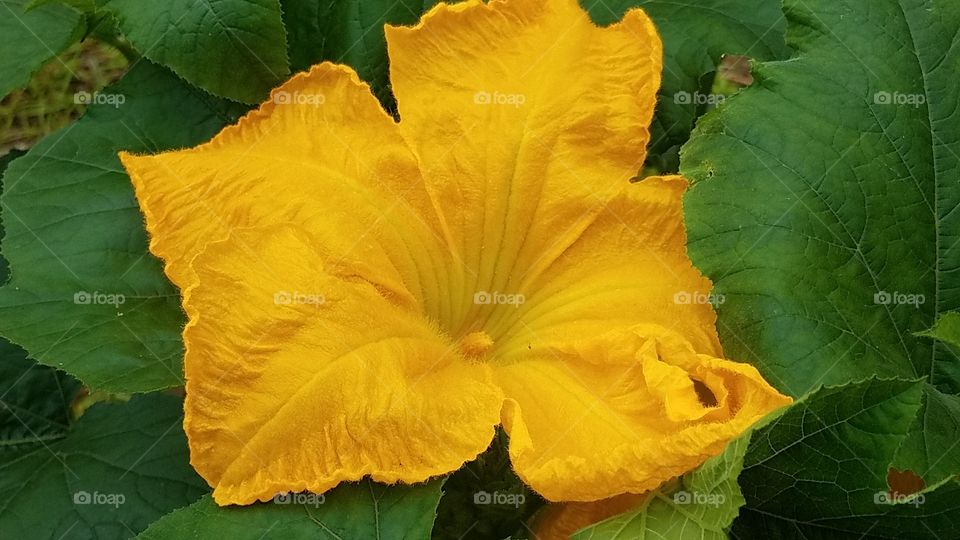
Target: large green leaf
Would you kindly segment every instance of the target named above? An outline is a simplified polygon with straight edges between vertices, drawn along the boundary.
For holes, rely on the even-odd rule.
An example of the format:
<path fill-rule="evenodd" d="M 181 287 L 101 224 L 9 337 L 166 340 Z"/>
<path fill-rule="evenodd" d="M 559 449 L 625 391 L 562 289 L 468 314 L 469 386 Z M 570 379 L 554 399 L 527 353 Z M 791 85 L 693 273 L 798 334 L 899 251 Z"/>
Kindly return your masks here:
<path fill-rule="evenodd" d="M 936 489 L 920 494 L 898 493 L 887 484 L 888 466 L 920 407 L 923 383 L 912 381 L 870 379 L 863 382 L 822 389 L 799 402 L 772 423 L 758 430 L 752 438 L 740 479 L 746 502 L 734 524 L 734 535 L 739 538 L 795 538 L 814 539 L 877 538 L 955 538 L 960 526 L 960 486 L 953 479 Z"/>
<path fill-rule="evenodd" d="M 33 73 L 49 60 L 57 56 L 81 37 L 84 26 L 81 14 L 63 5 L 45 5 L 25 12 L 27 0 L 0 0 L 0 99 L 12 90 L 25 84 Z"/>
<path fill-rule="evenodd" d="M 56 439 L 64 436 L 69 426 L 71 405 L 80 387 L 79 383 L 71 377 L 50 367 L 39 365 L 26 357 L 26 351 L 0 338 L 0 453 L 18 449 L 23 445 Z M 0 158 L 0 176 L 11 162 L 22 153 L 14 151 Z M 8 279 L 7 262 L 0 256 L 0 284 Z"/>
<path fill-rule="evenodd" d="M 172 513 L 152 525 L 137 538 L 145 540 L 206 540 L 212 538 L 229 538 L 233 540 L 261 540 L 303 538 L 338 540 L 343 539 L 429 539 L 444 481 L 439 480 L 412 486 L 385 486 L 366 481 L 354 484 L 343 484 L 325 495 L 291 494 L 276 497 L 273 502 L 244 507 L 218 507 L 209 495 L 190 506 Z"/>
<path fill-rule="evenodd" d="M 136 397 L 127 404 L 97 404 L 88 411 L 62 440 L 35 444 L 0 464 L 0 538 L 63 539 L 106 539 L 130 537 L 167 512 L 196 500 L 207 488 L 189 466 L 187 446 L 182 428 L 182 401 L 172 396 L 154 394 Z"/>
<path fill-rule="evenodd" d="M 960 470 L 960 396 L 943 393 L 926 384 L 921 412 L 915 419 L 906 438 L 901 445 L 892 465 L 900 471 L 911 471 L 920 476 L 928 484 L 937 484 L 946 479 L 956 476 Z"/>
<path fill-rule="evenodd" d="M 960 446 L 951 442 L 960 423 L 960 362 L 947 344 L 918 335 L 932 327 L 940 315 L 960 308 L 960 198 L 960 125 L 955 118 L 960 92 L 955 80 L 960 64 L 960 3 L 944 0 L 880 0 L 874 1 L 786 0 L 790 43 L 799 54 L 791 61 L 756 65 L 754 85 L 702 120 L 682 156 L 682 171 L 695 183 L 686 200 L 691 255 L 727 301 L 718 308 L 720 334 L 729 357 L 752 362 L 779 388 L 798 397 L 820 384 L 838 384 L 871 376 L 926 378 L 932 384 L 916 424 L 897 459 L 898 465 L 910 464 L 931 485 L 960 472 Z"/>
<path fill-rule="evenodd" d="M 636 509 L 583 529 L 573 536 L 573 540 L 631 540 L 645 538 L 661 538 L 675 540 L 723 540 L 727 538 L 726 530 L 732 523 L 744 501 L 737 482 L 751 435 L 747 434 L 730 443 L 723 453 L 707 461 L 698 469 L 684 477 L 680 489 L 660 490 L 654 492 Z"/>
<path fill-rule="evenodd" d="M 399 2 L 391 0 L 281 0 L 284 13 L 284 20 L 289 36 L 290 67 L 295 71 L 304 70 L 315 64 L 325 60 L 349 65 L 356 70 L 361 79 L 369 83 L 382 102 L 392 107 L 393 99 L 389 89 L 387 52 L 383 28 L 385 24 L 406 25 L 417 23 L 422 13 L 438 2 L 437 0 L 418 0 Z"/>
<path fill-rule="evenodd" d="M 141 62 L 118 84 L 104 91 L 108 96 L 124 96 L 122 105 L 94 105 L 80 121 L 44 139 L 6 170 L 1 216 L 6 230 L 1 249 L 11 265 L 12 280 L 0 290 L 0 333 L 26 349 L 37 361 L 63 369 L 92 387 L 117 392 L 140 392 L 182 384 L 180 332 L 183 322 L 178 293 L 163 275 L 160 262 L 148 254 L 146 235 L 130 182 L 119 163 L 116 151 L 156 152 L 164 149 L 189 146 L 208 139 L 234 116 L 224 116 L 224 104 L 188 86 L 172 74 L 147 62 Z"/>
<path fill-rule="evenodd" d="M 786 0 L 791 43 L 800 53 L 794 61 L 757 65 L 755 84 L 703 119 L 683 155 L 683 173 L 695 183 L 686 199 L 691 255 L 727 300 L 719 308 L 721 334 L 730 357 L 753 361 L 780 387 L 798 396 L 822 383 L 840 383 L 874 374 L 907 377 L 930 376 L 934 385 L 948 393 L 960 392 L 960 363 L 945 347 L 913 334 L 932 328 L 938 314 L 960 308 L 960 212 L 953 211 L 960 202 L 960 184 L 957 180 L 960 146 L 960 125 L 953 116 L 960 103 L 955 78 L 960 62 L 960 4 L 947 0 L 880 0 L 874 1 Z"/>
<path fill-rule="evenodd" d="M 697 119 L 716 98 L 709 95 L 716 70 L 722 56 L 726 54 L 746 55 L 759 60 L 785 59 L 789 53 L 784 41 L 785 24 L 779 0 L 580 0 L 597 23 L 608 24 L 620 19 L 627 9 L 638 6 L 644 9 L 655 22 L 664 44 L 664 64 L 662 85 L 659 92 L 658 107 L 652 128 L 650 153 L 655 156 L 675 153 L 677 148 L 686 141 Z M 676 164 L 667 159 L 657 165 L 675 169 Z"/>
<path fill-rule="evenodd" d="M 924 407 L 912 426 L 908 437 L 901 446 L 894 461 L 894 466 L 901 470 L 917 471 L 927 483 L 934 484 L 960 473 L 960 395 L 944 393 L 927 384 L 925 388 Z M 960 347 L 960 313 L 949 312 L 939 317 L 933 328 L 916 335 L 939 340 L 945 351 L 955 356 Z"/>
<path fill-rule="evenodd" d="M 0 450 L 17 449 L 24 445 L 57 439 L 65 435 L 69 425 L 71 404 L 81 386 L 71 377 L 50 367 L 39 365 L 26 357 L 26 353 L 20 348 L 4 340 L 0 340 Z"/>
<path fill-rule="evenodd" d="M 167 66 L 190 82 L 214 94 L 247 103 L 256 103 L 265 99 L 270 89 L 282 82 L 289 74 L 285 34 L 279 0 L 170 0 L 146 2 L 142 0 L 101 0 L 102 5 L 117 18 L 121 31 L 140 53 L 153 61 Z"/>

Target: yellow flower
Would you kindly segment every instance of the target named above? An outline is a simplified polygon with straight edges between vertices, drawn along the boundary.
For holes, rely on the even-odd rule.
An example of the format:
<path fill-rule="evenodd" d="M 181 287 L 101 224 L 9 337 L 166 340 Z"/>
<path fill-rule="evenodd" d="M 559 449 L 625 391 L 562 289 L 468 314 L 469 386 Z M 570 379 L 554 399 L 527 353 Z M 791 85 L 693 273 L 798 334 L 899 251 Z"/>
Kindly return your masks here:
<path fill-rule="evenodd" d="M 698 465 L 763 415 L 788 402 L 747 365 L 723 360 L 714 326 L 716 314 L 704 299 L 712 287 L 687 258 L 680 199 L 687 185 L 679 176 L 628 182 L 644 161 L 663 54 L 654 26 L 641 10 L 631 11 L 616 25 L 598 29 L 574 0 L 471 1 L 433 8 L 415 28 L 387 28 L 391 78 L 401 121 L 389 117 L 351 69 L 326 62 L 292 78 L 256 111 L 200 147 L 150 156 L 121 155 L 147 222 L 153 252 L 165 261 L 167 276 L 183 290 L 186 385 L 185 424 L 194 468 L 212 485 L 219 504 L 246 504 L 288 491 L 320 491 L 367 476 L 379 482 L 419 482 L 457 469 L 487 448 L 499 423 L 509 432 L 511 461 L 521 478 L 549 500 L 587 501 L 648 490 Z"/>

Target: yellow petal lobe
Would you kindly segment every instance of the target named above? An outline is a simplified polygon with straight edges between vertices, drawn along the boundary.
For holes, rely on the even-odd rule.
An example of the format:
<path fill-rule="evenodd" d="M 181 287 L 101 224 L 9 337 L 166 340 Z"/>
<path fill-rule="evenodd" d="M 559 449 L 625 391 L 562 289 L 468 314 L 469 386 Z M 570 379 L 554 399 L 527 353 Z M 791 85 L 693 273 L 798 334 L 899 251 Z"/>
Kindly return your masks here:
<path fill-rule="evenodd" d="M 660 79 L 662 47 L 652 23 L 641 10 L 630 11 L 621 22 L 603 29 L 595 26 L 575 0 L 469 0 L 455 5 L 438 4 L 414 27 L 387 27 L 391 83 L 398 100 L 401 133 L 418 157 L 426 188 L 437 205 L 444 237 L 460 264 L 451 270 L 452 290 L 466 300 L 452 313 L 451 329 L 464 332 L 490 315 L 488 307 L 468 301 L 477 292 L 519 293 L 524 272 L 561 249 L 601 211 L 604 203 L 642 166 Z"/>
<path fill-rule="evenodd" d="M 226 128 L 210 142 L 194 148 L 144 156 L 121 153 L 120 158 L 131 178 L 151 236 L 150 250 L 165 261 L 167 276 L 183 290 L 195 283 L 188 265 L 209 243 L 226 238 L 232 230 L 270 224 L 296 223 L 323 240 L 325 248 L 339 259 L 353 263 L 355 271 L 405 301 L 421 305 L 428 310 L 440 310 L 447 297 L 438 290 L 447 264 L 432 203 L 420 177 L 417 160 L 401 139 L 395 121 L 385 113 L 369 89 L 350 68 L 324 63 L 296 76 L 272 93 L 270 100 L 232 126 Z"/>
<path fill-rule="evenodd" d="M 488 365 L 465 361 L 435 327 L 419 315 L 387 301 L 373 285 L 354 276 L 338 274 L 318 248 L 319 240 L 298 228 L 237 231 L 226 240 L 210 245 L 193 263 L 198 283 L 186 291 L 184 302 L 190 321 L 185 331 L 187 389 L 185 429 L 190 441 L 192 466 L 214 487 L 214 498 L 220 504 L 247 504 L 289 491 L 325 492 L 343 481 L 355 481 L 368 476 L 377 481 L 416 483 L 458 468 L 488 447 L 498 422 L 502 393 L 492 383 Z"/>

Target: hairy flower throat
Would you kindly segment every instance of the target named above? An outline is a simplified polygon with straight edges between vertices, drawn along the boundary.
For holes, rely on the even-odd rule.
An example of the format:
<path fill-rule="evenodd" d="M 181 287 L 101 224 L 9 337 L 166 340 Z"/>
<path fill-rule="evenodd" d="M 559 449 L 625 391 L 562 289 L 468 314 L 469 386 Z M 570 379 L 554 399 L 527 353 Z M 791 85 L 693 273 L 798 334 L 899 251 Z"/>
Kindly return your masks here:
<path fill-rule="evenodd" d="M 476 331 L 468 334 L 462 338 L 459 344 L 461 353 L 468 358 L 477 360 L 482 359 L 494 344 L 493 340 L 485 331 Z"/>

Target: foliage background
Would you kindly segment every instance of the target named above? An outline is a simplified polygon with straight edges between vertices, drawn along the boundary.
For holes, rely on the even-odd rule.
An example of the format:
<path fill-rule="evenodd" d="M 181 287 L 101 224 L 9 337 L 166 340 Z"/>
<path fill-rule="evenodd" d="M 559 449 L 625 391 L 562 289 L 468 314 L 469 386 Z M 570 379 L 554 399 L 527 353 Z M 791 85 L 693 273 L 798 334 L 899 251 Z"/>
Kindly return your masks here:
<path fill-rule="evenodd" d="M 680 171 L 695 183 L 686 200 L 691 256 L 727 301 L 718 307 L 720 334 L 728 356 L 753 363 L 781 390 L 802 400 L 678 483 L 653 494 L 639 508 L 583 531 L 577 538 L 794 538 L 960 538 L 960 397 L 958 247 L 960 135 L 956 74 L 960 68 L 960 6 L 949 0 L 647 0 L 581 0 L 598 24 L 611 23 L 632 7 L 643 7 L 656 21 L 665 43 L 665 68 L 647 171 Z M 129 0 L 0 0 L 0 134 L 4 276 L 11 273 L 0 299 L 0 387 L 0 537 L 79 538 L 286 537 L 530 537 L 526 519 L 538 509 L 537 498 L 509 513 L 473 505 L 474 492 L 523 489 L 504 464 L 501 440 L 475 464 L 447 479 L 407 488 L 360 483 L 329 492 L 323 504 L 268 504 L 242 509 L 217 509 L 188 463 L 180 407 L 181 312 L 177 293 L 148 252 L 141 217 L 116 151 L 152 152 L 199 143 L 231 123 L 289 75 L 323 59 L 351 64 L 392 111 L 382 24 L 412 24 L 434 1 L 339 0 L 176 0 L 146 3 Z M 100 290 L 126 295 L 124 306 L 77 305 L 74 294 Z M 752 73 L 715 77 L 725 54 L 753 58 Z M 681 492 L 724 494 L 720 505 L 684 504 L 675 495 Z M 77 92 L 124 96 L 123 105 L 75 103 Z M 734 94 L 717 109 L 697 98 Z M 97 494 L 125 496 L 120 505 L 98 504 Z M 897 303 L 897 294 L 924 298 L 924 302 Z"/>

